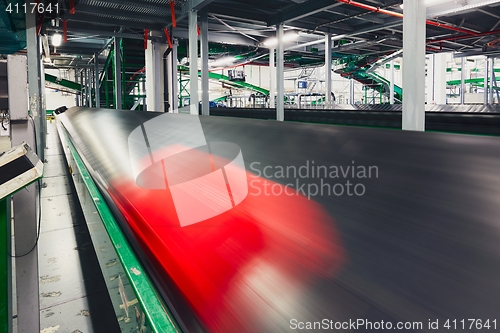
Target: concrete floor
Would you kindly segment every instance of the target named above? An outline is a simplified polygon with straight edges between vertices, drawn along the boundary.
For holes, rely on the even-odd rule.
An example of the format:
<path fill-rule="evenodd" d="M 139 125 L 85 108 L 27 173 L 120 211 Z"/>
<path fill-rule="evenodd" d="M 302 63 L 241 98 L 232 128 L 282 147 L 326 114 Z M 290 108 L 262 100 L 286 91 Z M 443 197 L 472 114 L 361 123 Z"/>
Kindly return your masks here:
<path fill-rule="evenodd" d="M 48 122 L 47 137 L 46 161 L 43 182 L 47 185 L 41 191 L 42 207 L 42 217 L 40 238 L 38 247 L 39 263 L 39 282 L 41 333 L 83 333 L 102 332 L 111 333 L 120 331 L 117 322 L 98 263 L 87 227 L 66 164 L 56 127 L 54 122 Z M 16 323 L 14 323 L 14 332 L 16 332 Z"/>

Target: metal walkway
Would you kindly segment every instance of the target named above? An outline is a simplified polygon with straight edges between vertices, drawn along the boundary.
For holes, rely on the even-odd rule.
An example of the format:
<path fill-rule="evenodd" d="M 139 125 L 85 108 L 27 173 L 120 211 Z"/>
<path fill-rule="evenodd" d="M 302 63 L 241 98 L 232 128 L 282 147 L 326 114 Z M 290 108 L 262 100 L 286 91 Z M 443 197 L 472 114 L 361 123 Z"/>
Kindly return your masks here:
<path fill-rule="evenodd" d="M 38 249 L 39 255 L 39 278 L 41 333 L 54 333 L 58 332 L 71 333 L 113 332 L 119 331 L 117 323 L 91 241 L 90 236 L 69 175 L 55 123 L 47 123 L 48 131 L 44 181 L 48 186 L 42 189 L 42 215 L 41 232 Z"/>

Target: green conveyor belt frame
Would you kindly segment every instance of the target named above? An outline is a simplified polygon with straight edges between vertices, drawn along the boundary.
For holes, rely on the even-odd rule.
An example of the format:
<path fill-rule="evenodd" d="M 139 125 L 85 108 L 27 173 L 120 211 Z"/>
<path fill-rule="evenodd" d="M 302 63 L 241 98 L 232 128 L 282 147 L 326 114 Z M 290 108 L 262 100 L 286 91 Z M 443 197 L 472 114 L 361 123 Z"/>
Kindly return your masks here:
<path fill-rule="evenodd" d="M 90 230 L 93 243 L 118 321 L 122 331 L 137 331 L 136 313 L 139 312 L 143 322 L 138 324 L 143 325 L 143 332 L 174 333 L 180 332 L 178 325 L 151 281 L 129 242 L 120 228 L 119 224 L 91 176 L 86 166 L 62 125 L 58 121 L 58 129 L 75 186 L 85 216 L 86 222 Z M 116 259 L 110 261 L 110 253 Z"/>
<path fill-rule="evenodd" d="M 264 96 L 268 96 L 270 92 L 266 89 L 244 82 L 238 81 L 231 81 L 229 77 L 218 73 L 209 72 L 209 79 L 218 81 L 226 84 L 232 87 L 251 91 L 260 94 Z M 189 73 L 189 67 L 180 65 L 182 66 L 178 66 L 178 70 L 180 74 L 180 94 L 179 103 L 182 104 L 182 97 L 186 97 L 190 95 L 182 95 L 182 92 L 186 89 L 182 89 L 188 86 L 189 80 L 184 77 L 181 73 Z M 213 100 L 216 102 L 219 100 L 224 100 L 225 96 Z M 199 71 L 197 76 L 201 77 L 201 71 Z"/>
<path fill-rule="evenodd" d="M 77 94 L 81 92 L 82 88 L 81 84 L 68 80 L 59 78 L 53 75 L 45 73 L 45 81 L 59 86 L 63 89 L 60 90 L 69 89 L 68 93 L 69 92 Z"/>

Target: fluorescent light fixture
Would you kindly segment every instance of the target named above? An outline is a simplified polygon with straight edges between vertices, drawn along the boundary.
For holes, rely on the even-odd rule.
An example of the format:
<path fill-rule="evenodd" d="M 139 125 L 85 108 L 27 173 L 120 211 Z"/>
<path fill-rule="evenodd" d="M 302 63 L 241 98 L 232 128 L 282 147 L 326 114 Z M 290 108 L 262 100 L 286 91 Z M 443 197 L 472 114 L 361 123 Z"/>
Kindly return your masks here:
<path fill-rule="evenodd" d="M 295 31 L 287 33 L 285 33 L 283 37 L 283 42 L 287 42 L 292 41 L 297 39 L 299 35 L 299 33 Z M 268 46 L 273 46 L 277 45 L 278 41 L 276 37 L 273 37 L 269 38 L 263 42 L 264 45 L 270 47 Z"/>
<path fill-rule="evenodd" d="M 55 33 L 52 37 L 51 41 L 53 46 L 58 47 L 61 45 L 62 41 L 62 35 L 58 33 Z"/>
<path fill-rule="evenodd" d="M 468 2 L 464 2 L 460 6 L 458 2 L 455 6 L 452 5 L 447 8 L 442 8 L 441 6 L 436 10 L 431 13 L 428 12 L 427 14 L 428 18 L 430 16 L 434 17 L 439 16 L 451 14 L 455 14 L 460 12 L 467 11 L 472 9 L 486 6 L 499 3 L 500 0 L 488 0 L 484 1 L 480 0 L 469 0 Z"/>
<path fill-rule="evenodd" d="M 216 60 L 210 63 L 209 65 L 213 67 L 216 67 L 228 65 L 233 63 L 236 59 L 234 56 L 230 56 L 228 57 L 223 57 Z"/>

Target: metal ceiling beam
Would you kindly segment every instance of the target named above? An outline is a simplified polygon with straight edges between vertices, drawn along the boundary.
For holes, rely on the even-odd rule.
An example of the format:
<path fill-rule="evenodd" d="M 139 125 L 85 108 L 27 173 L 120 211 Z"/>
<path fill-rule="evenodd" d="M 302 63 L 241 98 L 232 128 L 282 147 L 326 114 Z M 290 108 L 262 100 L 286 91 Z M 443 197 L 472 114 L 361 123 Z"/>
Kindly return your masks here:
<path fill-rule="evenodd" d="M 215 4 L 208 7 L 208 14 L 214 14 L 222 18 L 226 18 L 238 20 L 243 22 L 245 21 L 256 24 L 267 24 L 262 18 L 262 16 L 257 16 L 254 14 L 247 11 L 241 10 L 236 11 L 232 8 L 220 6 Z"/>
<path fill-rule="evenodd" d="M 214 1 L 215 0 L 187 0 L 189 1 L 185 2 L 182 8 L 182 14 L 186 14 L 189 10 L 196 10 L 196 11 L 200 10 L 208 5 Z"/>
<path fill-rule="evenodd" d="M 376 17 L 372 16 L 374 15 L 369 15 L 368 13 L 362 16 L 358 16 L 355 14 L 350 14 L 344 13 L 340 11 L 330 10 L 326 10 L 324 11 L 330 13 L 344 17 L 340 19 L 355 19 L 372 22 L 379 24 L 381 24 L 385 23 L 384 19 Z"/>
<path fill-rule="evenodd" d="M 151 6 L 151 5 L 144 7 L 137 4 L 125 6 L 121 6 L 118 8 L 114 8 L 110 6 L 93 6 L 81 4 L 78 4 L 76 11 L 77 14 L 82 12 L 83 13 L 99 14 L 106 13 L 114 13 L 114 15 L 118 16 L 122 13 L 132 14 L 136 16 L 147 15 L 152 15 L 149 13 L 154 13 L 154 16 L 159 16 L 170 17 L 170 9 L 165 6 Z M 70 16 L 66 14 L 65 16 Z"/>
<path fill-rule="evenodd" d="M 94 29 L 72 28 L 71 27 L 70 32 L 82 34 L 97 35 L 108 37 L 119 37 L 133 39 L 144 39 L 144 35 L 142 34 L 123 33 L 117 32 L 111 31 L 113 30 L 98 29 L 92 30 Z M 59 31 L 59 29 L 53 28 L 47 28 L 47 31 Z"/>
<path fill-rule="evenodd" d="M 94 15 L 78 13 L 75 15 L 71 15 L 67 16 L 68 22 L 83 22 L 87 23 L 92 24 L 92 26 L 98 25 L 113 26 L 118 26 L 133 27 L 143 29 L 147 28 L 151 30 L 161 30 L 165 24 L 161 22 L 149 22 L 145 21 L 141 22 L 141 19 L 137 17 L 130 17 L 124 20 L 105 17 L 99 17 Z M 69 23 L 68 26 L 68 30 L 71 31 L 72 29 Z"/>
<path fill-rule="evenodd" d="M 355 36 L 363 34 L 391 28 L 402 25 L 404 23 L 400 20 L 394 20 L 389 23 L 383 25 L 373 26 L 358 30 L 354 32 L 347 34 L 336 35 L 332 37 L 332 40 L 338 40 Z M 287 48 L 287 50 L 299 49 L 305 47 L 319 44 L 324 42 L 324 40 L 317 40 L 309 42 L 293 46 Z"/>
<path fill-rule="evenodd" d="M 253 40 L 238 34 L 216 33 L 218 32 L 208 31 L 208 38 L 209 42 L 213 42 L 225 44 L 243 45 L 250 46 L 256 46 L 257 42 Z M 188 39 L 189 35 L 187 29 L 179 27 L 173 30 L 173 37 L 181 39 Z"/>
<path fill-rule="evenodd" d="M 338 2 L 333 2 L 330 0 L 315 0 L 302 4 L 298 4 L 287 10 L 278 13 L 278 14 L 268 18 L 267 23 L 268 27 L 274 25 L 281 23 L 285 23 L 297 20 L 326 10 L 343 4 Z"/>

